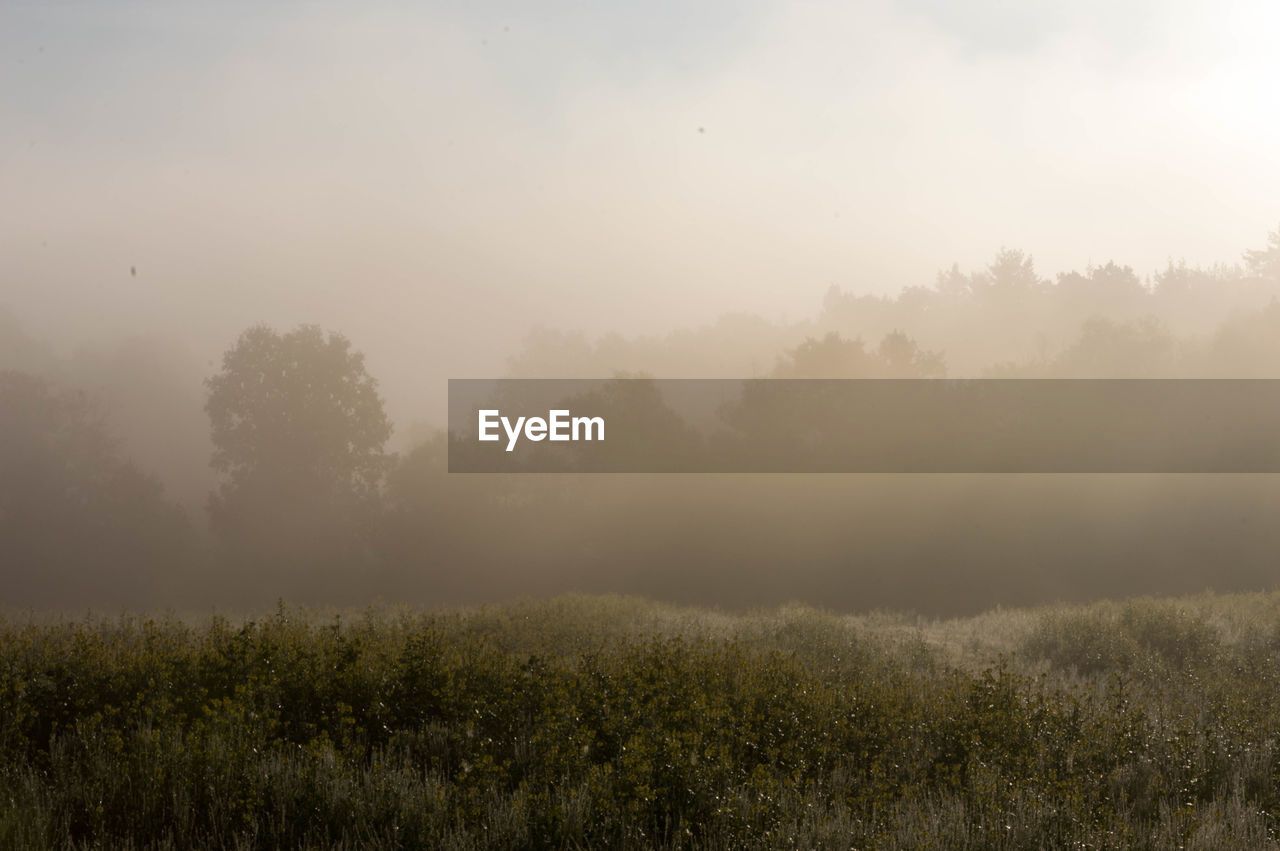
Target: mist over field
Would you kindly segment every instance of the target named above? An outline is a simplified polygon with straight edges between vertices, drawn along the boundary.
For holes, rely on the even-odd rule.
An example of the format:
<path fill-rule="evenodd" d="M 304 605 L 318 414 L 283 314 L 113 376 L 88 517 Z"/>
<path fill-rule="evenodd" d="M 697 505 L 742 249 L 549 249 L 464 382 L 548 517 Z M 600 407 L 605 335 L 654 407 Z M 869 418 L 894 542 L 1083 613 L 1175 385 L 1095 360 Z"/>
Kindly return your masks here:
<path fill-rule="evenodd" d="M 435 0 L 178 3 L 8 0 L 0 4 L 0 848 L 635 849 L 1280 849 L 1280 474 L 1205 472 L 1280 469 L 1280 380 L 1280 348 L 1280 5 L 1262 0 L 1084 0 L 1070 5 L 999 0 L 655 0 L 646 4 Z M 591 440 L 559 443 L 556 417 L 570 409 Z"/>
<path fill-rule="evenodd" d="M 67 354 L 35 337 L 10 312 L 4 325 L 3 376 L 6 604 L 59 608 L 135 606 L 262 607 L 278 597 L 345 606 L 377 601 L 462 602 L 579 590 L 639 593 L 663 599 L 738 607 L 798 600 L 856 611 L 885 607 L 955 615 L 991 607 L 1141 594 L 1271 588 L 1279 493 L 1271 475 L 867 475 L 839 476 L 449 475 L 443 433 L 430 421 L 396 423 L 383 412 L 384 390 L 352 341 L 313 326 L 276 330 L 258 325 L 232 342 L 217 371 L 186 363 L 156 339 L 132 338 Z M 544 332 L 527 337 L 505 372 L 521 377 L 750 375 L 797 378 L 934 378 L 959 374 L 1004 377 L 1276 377 L 1280 374 L 1279 237 L 1228 268 L 1167 267 L 1148 281 L 1114 264 L 1042 279 L 1029 257 L 1007 249 L 975 273 L 945 270 L 933 283 L 886 298 L 831 290 L 810 319 L 786 324 L 734 313 L 716 323 L 652 337 Z M 347 426 L 299 393 L 306 359 L 316 382 L 356 375 L 364 388 L 352 404 L 364 454 L 324 449 Z M 262 383 L 276 408 L 258 408 L 245 382 Z"/>
<path fill-rule="evenodd" d="M 446 377 L 1195 378 L 1280 377 L 1280 179 L 1274 12 L 1266 3 L 1096 3 L 1071 14 L 1049 8 L 900 1 L 857 4 L 766 2 L 581 9 L 570 4 L 302 4 L 209 7 L 15 3 L 0 13 L 0 576 L 9 608 L 263 607 L 278 598 L 346 606 L 379 600 L 439 604 L 583 590 L 637 593 L 675 602 L 741 607 L 797 600 L 856 612 L 887 606 L 936 614 L 1132 594 L 1271 588 L 1279 493 L 1271 476 L 461 476 L 445 474 Z M 362 386 L 341 418 L 299 390 Z M 248 376 L 263 378 L 278 406 L 253 408 Z"/>

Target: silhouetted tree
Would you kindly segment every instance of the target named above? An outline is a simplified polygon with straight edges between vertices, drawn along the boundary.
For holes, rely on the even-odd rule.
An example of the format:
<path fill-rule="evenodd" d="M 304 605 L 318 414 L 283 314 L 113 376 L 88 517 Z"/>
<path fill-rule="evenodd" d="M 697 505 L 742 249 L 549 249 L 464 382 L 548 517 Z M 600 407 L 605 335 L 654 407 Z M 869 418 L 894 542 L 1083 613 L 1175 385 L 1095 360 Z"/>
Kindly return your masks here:
<path fill-rule="evenodd" d="M 83 393 L 64 390 L 42 378 L 15 371 L 0 371 L 0 585 L 7 605 L 60 604 L 93 605 L 146 604 L 155 602 L 195 552 L 192 530 L 183 512 L 165 498 L 159 482 L 120 457 L 95 405 Z"/>
<path fill-rule="evenodd" d="M 945 365 L 942 354 L 921 349 L 916 342 L 899 330 L 884 336 L 876 352 L 868 352 L 860 339 L 846 339 L 834 331 L 819 339 L 810 338 L 782 355 L 772 375 L 776 378 L 920 378 L 941 377 L 945 375 Z"/>
<path fill-rule="evenodd" d="M 374 380 L 365 370 L 363 356 L 343 336 L 306 325 L 283 335 L 263 325 L 244 331 L 234 347 L 224 354 L 221 372 L 206 381 L 209 394 L 205 409 L 211 421 L 214 450 L 211 464 L 224 480 L 209 501 L 213 528 L 235 557 L 297 565 L 349 563 L 364 557 L 381 485 L 389 460 L 383 449 L 392 431 Z"/>
<path fill-rule="evenodd" d="M 1222 377 L 1273 378 L 1280 377 L 1280 301 L 1274 300 L 1269 305 L 1256 311 L 1241 312 L 1224 322 L 1208 343 L 1202 370 L 1207 377 Z"/>
<path fill-rule="evenodd" d="M 942 295 L 952 299 L 962 299 L 971 296 L 974 289 L 974 282 L 972 277 L 962 273 L 958 263 L 953 263 L 952 268 L 945 270 L 940 270 L 937 274 L 934 289 Z"/>
<path fill-rule="evenodd" d="M 1256 277 L 1275 282 L 1280 282 L 1280 227 L 1277 230 L 1269 233 L 1267 248 L 1259 250 L 1249 250 L 1244 253 L 1244 258 L 1250 272 Z"/>
<path fill-rule="evenodd" d="M 1079 339 L 1060 354 L 1049 370 L 1054 377 L 1087 378 L 1137 378 L 1170 377 L 1178 374 L 1180 352 L 1178 342 L 1156 318 L 1148 317 L 1129 323 L 1120 323 L 1098 316 L 1083 322 Z"/>
<path fill-rule="evenodd" d="M 1057 292 L 1068 308 L 1092 314 L 1126 313 L 1141 303 L 1148 292 L 1132 268 L 1109 262 L 1102 266 L 1089 266 L 1084 274 L 1074 271 L 1058 275 Z"/>
<path fill-rule="evenodd" d="M 941 353 L 923 350 L 916 342 L 901 331 L 895 330 L 883 338 L 878 349 L 878 354 L 887 372 L 887 377 L 898 378 L 939 378 L 945 376 L 946 370 L 944 357 Z"/>
<path fill-rule="evenodd" d="M 782 356 L 773 372 L 773 378 L 849 378 L 872 377 L 876 366 L 875 357 L 867 351 L 862 339 L 846 339 L 836 332 L 830 332 L 820 339 L 809 338 Z"/>
<path fill-rule="evenodd" d="M 974 276 L 973 283 L 996 293 L 1029 292 L 1042 289 L 1046 283 L 1036 273 L 1032 256 L 1025 254 L 1020 250 L 1002 248 L 984 272 Z"/>

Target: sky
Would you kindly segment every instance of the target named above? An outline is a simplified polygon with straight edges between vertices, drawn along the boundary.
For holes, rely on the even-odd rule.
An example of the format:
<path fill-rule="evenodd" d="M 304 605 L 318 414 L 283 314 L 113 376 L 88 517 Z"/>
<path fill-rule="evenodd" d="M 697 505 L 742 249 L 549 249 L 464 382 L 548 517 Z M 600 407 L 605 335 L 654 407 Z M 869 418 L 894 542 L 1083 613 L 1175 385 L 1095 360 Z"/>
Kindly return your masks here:
<path fill-rule="evenodd" d="M 346 333 L 388 387 L 392 413 L 412 414 L 417 393 L 442 396 L 444 378 L 495 376 L 532 326 L 648 334 L 703 323 L 731 310 L 790 320 L 814 315 L 828 286 L 878 294 L 930 283 L 942 267 L 980 268 L 1002 245 L 1030 252 L 1045 275 L 1115 259 L 1147 275 L 1172 260 L 1233 263 L 1280 224 L 1280 8 L 1273 3 L 1190 0 L 1061 3 L 918 0 L 871 2 L 602 2 L 108 3 L 8 0 L 0 6 L 0 301 L 38 335 L 57 341 L 92 341 L 132 333 L 162 334 L 213 360 L 247 325 L 316 323 Z"/>

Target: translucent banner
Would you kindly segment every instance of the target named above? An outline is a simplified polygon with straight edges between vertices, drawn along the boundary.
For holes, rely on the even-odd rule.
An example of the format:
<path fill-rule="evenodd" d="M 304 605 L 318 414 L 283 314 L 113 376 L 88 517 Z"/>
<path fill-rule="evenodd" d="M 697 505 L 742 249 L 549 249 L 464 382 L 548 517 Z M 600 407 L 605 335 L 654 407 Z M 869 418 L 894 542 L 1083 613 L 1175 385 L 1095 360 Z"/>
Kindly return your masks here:
<path fill-rule="evenodd" d="M 449 470 L 456 473 L 590 472 L 601 473 L 1221 473 L 1280 472 L 1280 380 L 922 380 L 646 379 L 456 380 L 449 381 Z"/>

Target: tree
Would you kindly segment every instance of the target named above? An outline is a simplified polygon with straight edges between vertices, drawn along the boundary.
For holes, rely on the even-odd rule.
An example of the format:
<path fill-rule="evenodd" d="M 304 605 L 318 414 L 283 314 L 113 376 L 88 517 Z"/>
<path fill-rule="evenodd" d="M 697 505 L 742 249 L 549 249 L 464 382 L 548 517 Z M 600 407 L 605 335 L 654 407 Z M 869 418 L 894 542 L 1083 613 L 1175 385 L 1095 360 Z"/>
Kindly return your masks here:
<path fill-rule="evenodd" d="M 160 483 L 121 457 L 97 407 L 84 393 L 66 390 L 32 374 L 0 370 L 0 582 L 8 605 L 153 605 L 180 579 L 180 573 L 193 559 L 195 542 L 185 514 L 165 498 Z"/>
<path fill-rule="evenodd" d="M 1021 251 L 1002 247 L 983 273 L 974 276 L 974 282 L 979 284 L 989 292 L 997 294 L 1030 293 L 1042 289 L 1045 283 L 1035 271 L 1033 258 Z"/>
<path fill-rule="evenodd" d="M 861 339 L 846 339 L 836 332 L 830 332 L 821 339 L 807 338 L 799 345 L 783 354 L 772 373 L 775 378 L 853 378 L 876 377 L 879 365 L 876 357 L 867 351 Z"/>
<path fill-rule="evenodd" d="M 1280 281 L 1280 228 L 1268 234 L 1268 244 L 1266 249 L 1245 251 L 1244 258 L 1250 272 L 1256 277 L 1271 281 Z"/>
<path fill-rule="evenodd" d="M 945 362 L 942 353 L 922 350 L 917 343 L 900 330 L 884 336 L 876 352 L 867 351 L 861 339 L 846 339 L 834 331 L 820 339 L 808 338 L 798 346 L 784 353 L 773 372 L 774 378 L 936 378 L 945 376 Z"/>
<path fill-rule="evenodd" d="M 935 291 L 953 300 L 957 300 L 969 297 L 974 293 L 974 277 L 961 273 L 959 263 L 954 263 L 950 269 L 938 272 L 935 281 Z"/>
<path fill-rule="evenodd" d="M 1097 315 L 1083 323 L 1079 338 L 1062 352 L 1050 368 L 1050 374 L 1055 377 L 1082 378 L 1148 378 L 1173 376 L 1179 374 L 1179 343 L 1157 318 L 1149 316 L 1133 322 L 1117 322 Z"/>
<path fill-rule="evenodd" d="M 250 327 L 223 357 L 221 372 L 207 380 L 208 397 L 205 408 L 210 418 L 214 451 L 211 464 L 223 480 L 209 502 L 213 529 L 237 557 L 292 566 L 348 563 L 364 554 L 389 460 L 383 449 L 392 431 L 374 380 L 365 370 L 363 354 L 352 350 L 346 337 L 307 324 L 283 335 L 265 326 Z"/>
<path fill-rule="evenodd" d="M 945 359 L 941 352 L 923 350 L 915 341 L 898 329 L 883 337 L 877 351 L 883 363 L 886 376 L 896 378 L 943 378 L 946 373 Z"/>

